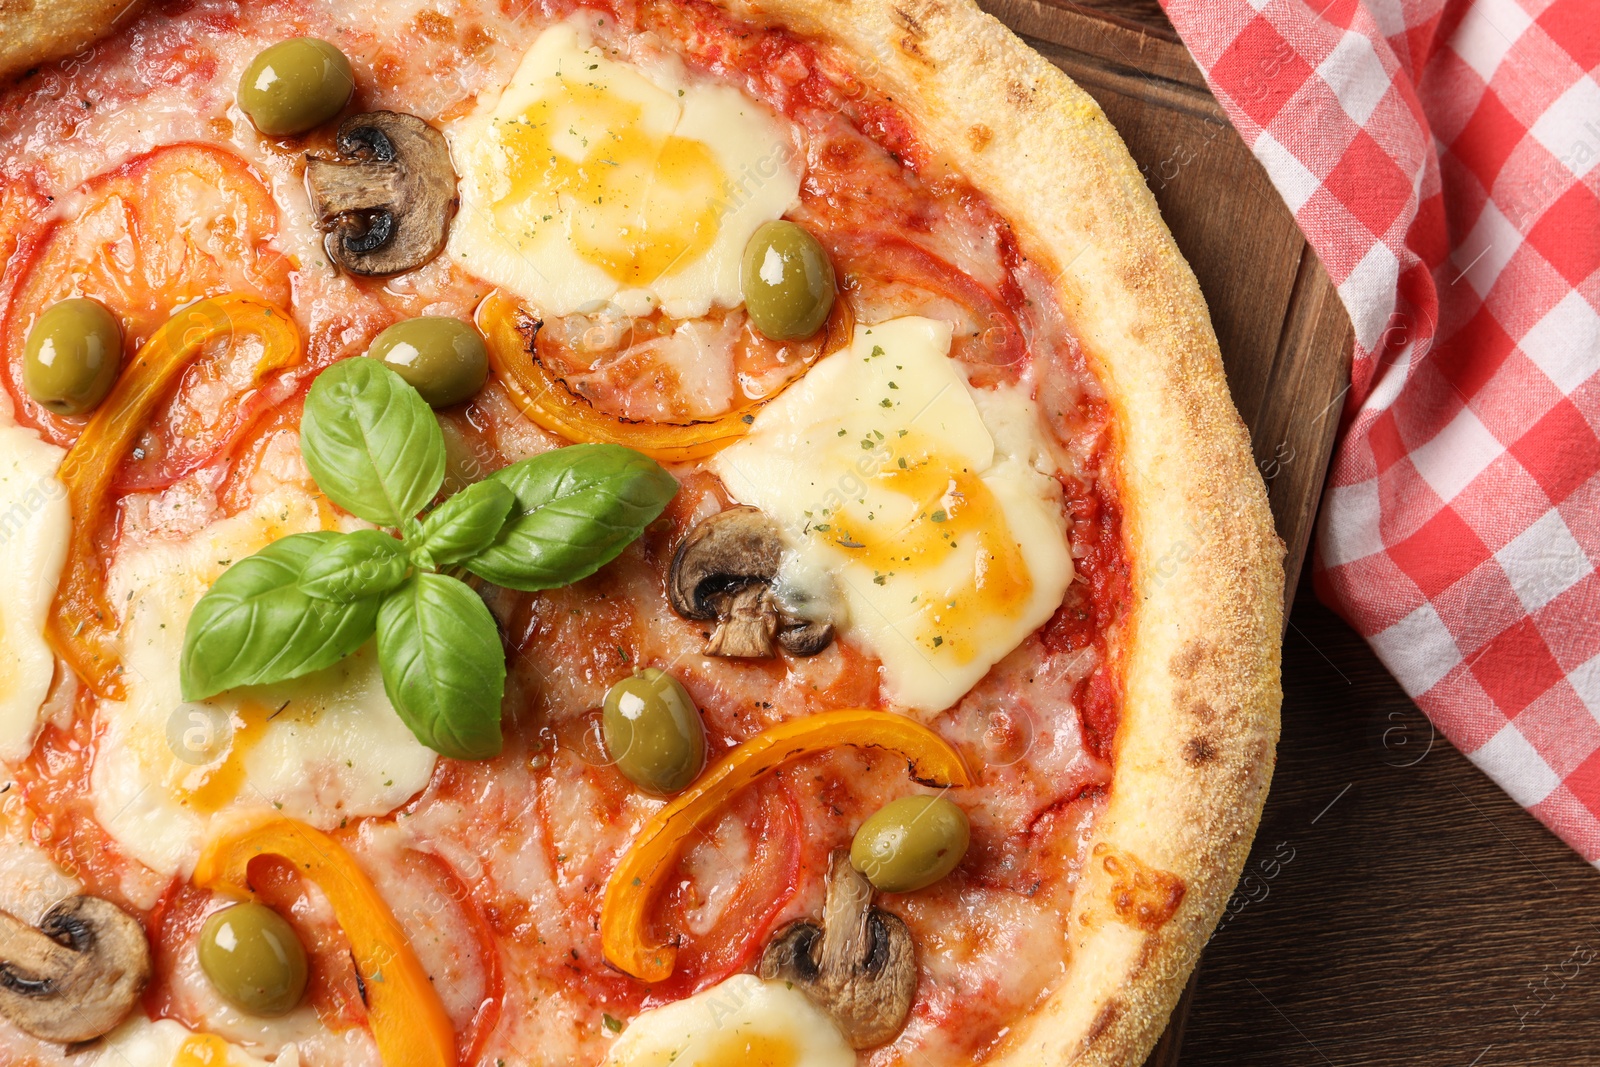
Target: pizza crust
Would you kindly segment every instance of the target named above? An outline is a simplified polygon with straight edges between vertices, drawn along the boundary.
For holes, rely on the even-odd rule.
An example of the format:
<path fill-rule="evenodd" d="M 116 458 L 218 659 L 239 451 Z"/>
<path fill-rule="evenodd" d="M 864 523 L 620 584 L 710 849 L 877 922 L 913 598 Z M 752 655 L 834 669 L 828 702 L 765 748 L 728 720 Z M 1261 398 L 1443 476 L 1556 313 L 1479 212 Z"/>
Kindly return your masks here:
<path fill-rule="evenodd" d="M 139 0 L 0 0 L 0 81 L 6 80 L 48 61 L 76 53 L 79 49 L 111 31 L 118 22 L 138 5 Z"/>
<path fill-rule="evenodd" d="M 1068 970 L 1055 995 L 1018 1025 L 990 1063 L 1014 1067 L 1044 1064 L 1138 1065 L 1157 1040 L 1241 873 L 1270 783 L 1279 728 L 1283 555 L 1245 427 L 1232 404 L 1203 296 L 1128 151 L 1098 105 L 1070 79 L 969 0 L 733 0 L 737 14 L 789 26 L 847 52 L 858 75 L 906 111 L 919 137 L 984 192 L 1013 224 L 1030 259 L 1060 272 L 1057 296 L 1112 403 L 1134 605 L 1120 642 L 1125 650 L 1124 699 L 1111 793 L 1096 829 L 1072 916 Z"/>
<path fill-rule="evenodd" d="M 1071 918 L 1068 969 L 1055 995 L 1017 1024 L 991 1064 L 1032 1067 L 1039 1064 L 1136 1065 L 1155 1043 L 1241 872 L 1270 782 L 1278 727 L 1283 554 L 1243 424 L 1232 405 L 1204 299 L 1127 150 L 1097 104 L 1066 76 L 967 0 L 722 0 L 741 16 L 785 25 L 836 47 L 841 61 L 906 112 L 921 138 L 989 197 L 1016 228 L 1027 256 L 1055 271 L 1062 308 L 1111 400 L 1134 604 L 1124 628 L 1124 699 L 1111 793 L 1097 826 Z M 67 53 L 111 29 L 130 4 L 122 0 L 0 0 L 0 79 Z"/>

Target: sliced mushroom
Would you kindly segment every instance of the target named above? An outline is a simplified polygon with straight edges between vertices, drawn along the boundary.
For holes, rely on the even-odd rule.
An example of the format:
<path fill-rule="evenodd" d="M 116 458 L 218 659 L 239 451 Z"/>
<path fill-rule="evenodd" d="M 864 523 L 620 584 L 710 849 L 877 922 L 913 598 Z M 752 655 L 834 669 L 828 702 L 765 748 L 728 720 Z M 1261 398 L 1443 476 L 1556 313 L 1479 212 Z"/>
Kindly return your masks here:
<path fill-rule="evenodd" d="M 792 654 L 805 657 L 821 652 L 833 640 L 834 628 L 830 621 L 804 618 L 787 610 L 771 589 L 779 570 L 783 545 L 777 526 L 757 508 L 739 505 L 724 510 L 697 524 L 678 546 L 669 572 L 668 595 L 675 612 L 688 619 L 718 621 L 704 648 L 707 654 L 726 657 L 761 658 L 774 656 L 774 640 Z"/>
<path fill-rule="evenodd" d="M 0 1012 L 19 1028 L 43 1040 L 67 1043 L 86 1041 L 108 1033 L 125 1018 L 150 976 L 151 962 L 147 938 L 139 923 L 111 902 L 81 894 L 64 899 L 49 910 L 36 928 L 4 912 L 0 912 Z"/>
<path fill-rule="evenodd" d="M 915 949 L 910 931 L 899 917 L 871 906 L 872 886 L 850 863 L 848 851 L 840 849 L 831 855 L 822 926 L 803 921 L 790 925 L 769 944 L 758 968 L 762 979 L 791 981 L 834 1018 L 849 1044 L 856 1049 L 871 1048 L 889 1041 L 899 1032 L 909 1012 L 916 985 Z"/>
<path fill-rule="evenodd" d="M 326 230 L 325 249 L 333 263 L 356 275 L 388 275 L 414 269 L 430 261 L 443 249 L 457 204 L 456 178 L 446 140 L 440 132 L 413 114 L 380 111 L 351 117 L 340 126 L 336 141 L 339 154 L 334 160 L 308 156 L 306 180 L 319 225 Z"/>

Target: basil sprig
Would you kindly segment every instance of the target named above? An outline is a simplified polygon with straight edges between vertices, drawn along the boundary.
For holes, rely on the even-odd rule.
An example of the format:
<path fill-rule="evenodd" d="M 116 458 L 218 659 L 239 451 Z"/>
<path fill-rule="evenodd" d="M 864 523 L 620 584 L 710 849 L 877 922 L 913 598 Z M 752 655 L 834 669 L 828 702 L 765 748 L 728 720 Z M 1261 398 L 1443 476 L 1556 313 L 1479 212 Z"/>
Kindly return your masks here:
<path fill-rule="evenodd" d="M 629 449 L 609 444 L 580 444 L 528 458 L 497 473 L 493 480 L 509 488 L 514 497 L 514 507 L 490 544 L 461 563 L 469 571 L 497 585 L 524 591 L 536 591 L 567 585 L 589 575 L 617 556 L 659 514 L 676 490 L 676 482 L 650 458 Z"/>
<path fill-rule="evenodd" d="M 307 398 L 300 434 L 303 459 L 320 489 L 337 505 L 360 518 L 379 526 L 400 527 L 432 500 L 442 483 L 446 460 L 441 429 L 432 411 L 412 386 L 378 360 L 346 360 L 319 376 Z"/>
<path fill-rule="evenodd" d="M 302 454 L 319 488 L 338 506 L 389 531 L 313 532 L 286 536 L 226 570 L 198 603 L 187 625 L 180 672 L 183 699 L 197 701 L 237 686 L 280 682 L 333 665 L 375 636 L 386 692 L 397 713 L 422 743 L 448 757 L 486 759 L 502 750 L 500 719 L 506 672 L 505 656 L 494 620 L 480 596 L 444 567 L 517 590 L 542 590 L 576 582 L 613 559 L 659 515 L 678 489 L 672 476 L 643 454 L 611 444 L 578 444 L 522 460 L 451 496 L 419 518 L 442 484 L 446 456 L 437 419 L 415 389 L 377 360 L 358 358 L 338 362 L 319 375 L 308 394 L 301 425 Z"/>

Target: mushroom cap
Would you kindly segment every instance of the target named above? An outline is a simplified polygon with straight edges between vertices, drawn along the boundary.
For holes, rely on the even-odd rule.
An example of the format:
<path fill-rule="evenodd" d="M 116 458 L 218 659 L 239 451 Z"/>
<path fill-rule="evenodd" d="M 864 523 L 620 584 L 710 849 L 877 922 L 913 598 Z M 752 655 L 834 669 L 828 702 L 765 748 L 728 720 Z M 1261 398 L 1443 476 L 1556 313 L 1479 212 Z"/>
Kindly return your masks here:
<path fill-rule="evenodd" d="M 417 116 L 396 112 L 381 111 L 353 116 L 340 125 L 336 140 L 339 156 L 333 160 L 307 156 L 306 181 L 319 224 L 329 230 L 324 244 L 331 261 L 348 272 L 364 275 L 388 275 L 414 269 L 434 258 L 444 247 L 457 204 L 456 177 L 445 136 Z"/>
<path fill-rule="evenodd" d="M 820 653 L 831 643 L 835 635 L 834 624 L 830 621 L 806 620 L 787 626 L 779 631 L 777 638 L 779 643 L 794 656 L 807 657 Z"/>
<path fill-rule="evenodd" d="M 0 1012 L 25 1032 L 44 1040 L 66 1043 L 86 1041 L 108 1033 L 125 1018 L 150 976 L 151 962 L 147 938 L 140 924 L 116 905 L 96 897 L 82 895 L 65 898 L 49 910 L 36 928 L 0 912 Z"/>
<path fill-rule="evenodd" d="M 822 926 L 804 920 L 790 925 L 776 936 L 763 953 L 759 969 L 762 979 L 791 981 L 834 1018 L 851 1047 L 862 1050 L 884 1044 L 898 1033 L 909 1013 L 917 980 L 914 940 L 901 918 L 871 906 L 872 886 L 850 863 L 847 850 L 837 850 L 831 856 Z"/>
<path fill-rule="evenodd" d="M 737 504 L 699 522 L 680 543 L 669 570 L 667 593 L 674 610 L 684 618 L 719 621 L 705 648 L 709 655 L 762 658 L 774 655 L 774 639 L 793 655 L 811 656 L 825 649 L 835 636 L 832 622 L 797 618 L 784 610 L 771 588 L 782 561 L 783 541 L 777 525 L 757 508 Z"/>
<path fill-rule="evenodd" d="M 778 574 L 783 544 L 777 527 L 760 509 L 737 504 L 707 518 L 695 526 L 678 546 L 669 572 L 668 597 L 675 611 L 687 619 L 707 620 L 719 617 L 717 597 L 753 583 L 770 583 Z"/>

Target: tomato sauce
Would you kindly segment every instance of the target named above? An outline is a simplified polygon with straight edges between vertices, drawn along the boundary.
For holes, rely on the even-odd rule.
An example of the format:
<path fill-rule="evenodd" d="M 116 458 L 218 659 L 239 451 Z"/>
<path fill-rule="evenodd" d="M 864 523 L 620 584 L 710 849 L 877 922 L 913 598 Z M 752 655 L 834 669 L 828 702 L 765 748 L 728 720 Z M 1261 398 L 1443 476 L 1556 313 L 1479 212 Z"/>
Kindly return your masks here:
<path fill-rule="evenodd" d="M 95 818 L 91 796 L 90 781 L 96 733 L 92 718 L 80 714 L 67 729 L 53 724 L 44 726 L 27 760 L 14 773 L 14 778 L 35 817 L 28 831 L 33 842 L 45 850 L 60 868 L 85 885 L 85 891 L 113 901 L 132 910 L 139 910 L 123 877 L 137 867 Z"/>
<path fill-rule="evenodd" d="M 842 110 L 871 141 L 916 175 L 934 158 L 921 145 L 904 113 L 852 79 L 842 84 L 827 76 L 814 47 L 783 30 L 756 31 L 710 3 L 693 0 L 687 3 L 643 3 L 637 10 L 638 24 L 673 28 L 672 39 L 696 42 L 688 57 L 713 73 L 741 75 L 746 89 L 783 113 L 815 129 L 823 126 Z M 1094 457 L 1097 477 L 1087 483 L 1073 478 L 1061 479 L 1072 521 L 1071 535 L 1078 572 L 1085 582 L 1075 583 L 1064 603 L 1042 633 L 1045 646 L 1054 655 L 1093 646 L 1101 665 L 1081 683 L 1074 698 L 1090 747 L 1101 759 L 1111 760 L 1121 701 L 1120 664 L 1112 654 L 1112 635 L 1129 602 L 1129 570 L 1124 551 L 1115 472 L 1104 449 Z M 1027 297 L 1016 275 L 1025 261 L 1013 230 L 995 214 L 1006 274 L 994 292 L 899 235 L 918 231 L 914 210 L 907 210 L 878 233 L 861 229 L 862 218 L 851 218 L 851 231 L 836 236 L 830 248 L 845 275 L 859 278 L 879 263 L 888 273 L 938 276 L 933 287 L 953 291 L 986 323 L 983 339 L 988 361 L 1002 373 L 974 379 L 989 385 L 1020 368 Z M 1089 401 L 1080 414 L 1082 429 L 1102 436 L 1111 424 L 1111 413 L 1104 401 Z M 1092 376 L 1080 351 L 1071 349 L 1071 370 L 1086 377 Z M 854 160 L 847 150 L 834 161 L 846 168 Z M 959 195 L 981 201 L 978 193 L 965 189 Z M 952 355 L 972 357 L 958 346 Z M 802 72 L 796 81 L 783 72 Z M 626 22 L 628 14 L 612 8 Z"/>
<path fill-rule="evenodd" d="M 1080 464 L 1061 476 L 1077 578 L 1051 621 L 970 693 L 938 726 L 985 772 L 974 798 L 974 847 L 958 876 L 926 892 L 888 899 L 920 939 L 924 991 L 903 1037 L 864 1058 L 871 1065 L 975 1060 L 1050 986 L 1060 954 L 1040 962 L 1070 906 L 1077 855 L 1110 784 L 1122 695 L 1117 636 L 1131 596 L 1110 412 L 1082 350 L 1037 306 L 1041 275 L 1008 223 L 970 186 L 946 173 L 902 112 L 813 44 L 785 30 L 754 27 L 701 0 L 620 0 L 598 8 L 622 35 L 656 30 L 694 71 L 737 86 L 800 125 L 810 144 L 797 219 L 834 255 L 845 298 L 862 306 L 931 307 L 959 323 L 952 349 L 980 386 L 1057 377 L 1075 382 L 1056 429 Z M 539 1036 L 597 1061 L 603 1047 L 602 1016 L 627 1018 L 749 968 L 773 930 L 820 910 L 820 873 L 844 826 L 905 789 L 903 767 L 870 753 L 843 751 L 800 762 L 738 800 L 718 839 L 659 903 L 657 926 L 680 943 L 680 970 L 668 984 L 649 988 L 606 967 L 595 929 L 601 886 L 633 830 L 659 803 L 639 796 L 593 745 L 593 711 L 607 687 L 642 664 L 672 664 L 704 713 L 715 753 L 786 717 L 878 702 L 877 663 L 844 641 L 813 661 L 725 664 L 699 657 L 700 626 L 671 615 L 661 581 L 681 534 L 727 500 L 713 476 L 685 468 L 679 498 L 633 549 L 592 579 L 542 595 L 505 594 L 493 603 L 513 654 L 505 754 L 482 764 L 440 760 L 432 781 L 395 820 L 435 850 L 405 861 L 412 878 L 436 881 L 466 917 L 456 932 L 491 961 L 480 1006 L 457 1024 L 464 1063 L 490 1064 Z M 82 426 L 33 406 L 20 385 L 20 348 L 36 310 L 72 291 L 106 299 L 128 323 L 127 354 L 184 298 L 241 290 L 290 309 L 307 344 L 303 366 L 262 384 L 230 377 L 225 350 L 195 364 L 120 470 L 116 489 L 129 500 L 215 473 L 217 509 L 228 515 L 249 504 L 251 477 L 275 435 L 295 429 L 304 392 L 317 369 L 362 350 L 379 329 L 410 313 L 468 314 L 486 287 L 442 264 L 412 291 L 377 280 L 342 278 L 314 285 L 281 249 L 288 222 L 274 196 L 304 145 L 252 164 L 224 145 L 182 144 L 121 161 L 80 186 L 85 207 L 70 220 L 52 215 L 49 176 L 16 170 L 0 177 L 0 344 L 8 355 L 2 378 L 21 422 L 68 446 Z M 17 779 L 36 818 L 34 838 L 91 891 L 125 903 L 131 861 L 93 818 L 89 774 L 94 756 L 93 700 L 87 696 L 71 729 L 47 726 Z M 165 2 L 106 46 L 138 40 L 147 83 L 204 90 L 228 67 L 201 41 L 252 24 L 213 5 Z M 360 983 L 341 957 L 341 937 L 315 916 L 316 899 L 290 871 L 264 866 L 261 891 L 299 924 L 313 952 L 313 1006 L 333 1031 L 363 1026 Z M 84 272 L 85 218 L 123 234 L 184 232 L 166 185 L 202 180 L 218 191 L 213 217 L 232 220 L 191 244 L 175 277 L 145 256 Z M 199 1027 L 206 1021 L 164 981 L 190 944 L 210 898 L 177 881 L 143 915 L 157 947 L 157 977 L 145 999 L 148 1013 Z M 526 426 L 493 384 L 469 406 L 443 415 L 481 474 L 554 443 Z M 513 23 L 523 31 L 576 10 L 571 0 L 550 0 L 530 13 L 520 0 L 500 0 L 500 10 L 417 22 L 420 36 L 491 51 Z M 265 17 L 331 35 L 309 0 L 262 6 Z M 1062 766 L 1035 764 L 1041 752 L 1079 731 L 1085 756 Z M 407 91 L 405 60 L 379 54 L 371 64 L 388 91 Z M 25 116 L 23 93 L 0 95 L 0 140 Z M 138 98 L 132 89 L 102 95 L 101 108 Z M 62 104 L 39 119 L 66 123 L 72 112 Z M 961 244 L 988 250 L 978 263 L 961 258 Z M 443 858 L 463 854 L 482 859 L 474 868 Z M 1080 678 L 1070 667 L 1080 657 L 1094 666 Z M 108 561 L 120 540 L 104 538 Z"/>

